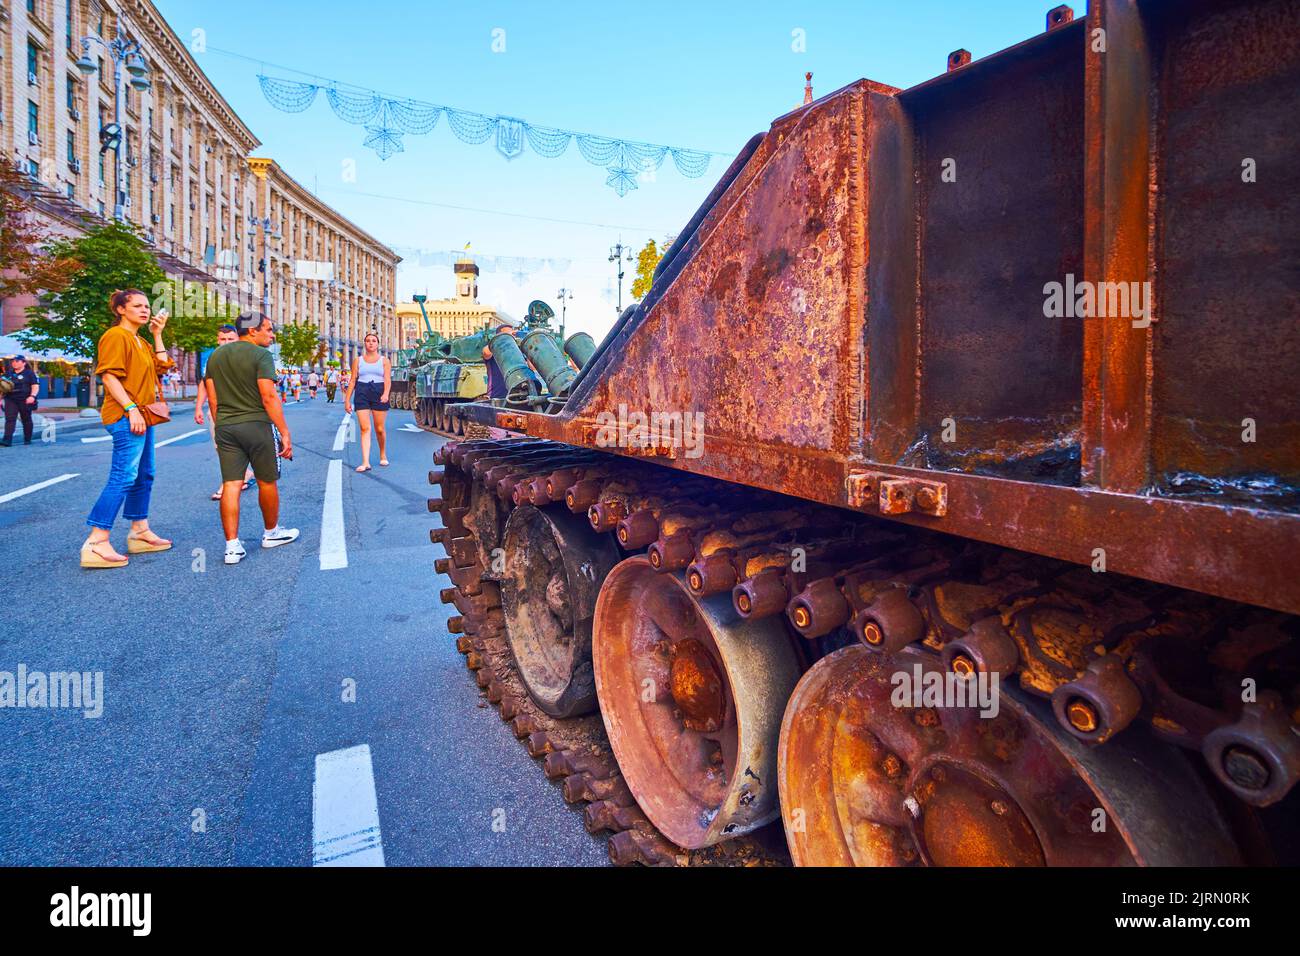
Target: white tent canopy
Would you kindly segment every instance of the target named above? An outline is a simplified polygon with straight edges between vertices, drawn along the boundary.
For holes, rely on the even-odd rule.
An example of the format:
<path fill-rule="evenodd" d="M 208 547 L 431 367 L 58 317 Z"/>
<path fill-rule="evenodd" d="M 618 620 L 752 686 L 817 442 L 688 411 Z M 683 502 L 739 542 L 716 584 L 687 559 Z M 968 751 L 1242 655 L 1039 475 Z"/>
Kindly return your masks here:
<path fill-rule="evenodd" d="M 24 347 L 20 341 L 12 336 L 0 336 L 0 358 L 7 359 L 17 354 L 21 354 L 32 360 L 39 361 L 49 361 L 61 359 L 72 363 L 92 361 L 87 358 L 66 353 L 59 350 L 37 351 Z"/>

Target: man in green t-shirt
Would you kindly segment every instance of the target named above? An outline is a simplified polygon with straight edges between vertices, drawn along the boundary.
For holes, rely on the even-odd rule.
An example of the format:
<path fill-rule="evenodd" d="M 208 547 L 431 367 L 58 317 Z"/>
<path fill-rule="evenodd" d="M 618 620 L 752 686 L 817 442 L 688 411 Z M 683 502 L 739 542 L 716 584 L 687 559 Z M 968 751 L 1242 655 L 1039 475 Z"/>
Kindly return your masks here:
<path fill-rule="evenodd" d="M 236 321 L 238 341 L 220 346 L 208 360 L 205 382 L 210 409 L 215 423 L 215 436 L 223 482 L 220 510 L 226 541 L 225 564 L 237 564 L 247 554 L 239 538 L 239 493 L 246 467 L 251 466 L 259 487 L 259 503 L 264 521 L 263 548 L 276 547 L 296 540 L 300 531 L 278 525 L 280 458 L 293 459 L 290 435 L 276 387 L 276 370 L 268 346 L 274 342 L 274 327 L 270 319 L 259 312 L 245 312 Z"/>

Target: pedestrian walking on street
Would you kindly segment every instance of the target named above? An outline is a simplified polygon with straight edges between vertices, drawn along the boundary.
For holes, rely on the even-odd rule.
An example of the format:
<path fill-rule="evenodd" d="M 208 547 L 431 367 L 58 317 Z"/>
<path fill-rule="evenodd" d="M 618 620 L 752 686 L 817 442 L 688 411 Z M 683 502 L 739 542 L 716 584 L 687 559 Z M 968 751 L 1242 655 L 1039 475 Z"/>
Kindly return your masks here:
<path fill-rule="evenodd" d="M 39 380 L 22 355 L 15 355 L 10 361 L 10 367 L 0 379 L 0 391 L 4 392 L 3 404 L 5 421 L 3 441 L 0 441 L 0 446 L 10 448 L 18 419 L 22 421 L 24 444 L 30 444 L 33 436 L 33 413 L 36 409 L 39 390 Z"/>
<path fill-rule="evenodd" d="M 334 403 L 339 380 L 338 370 L 331 367 L 326 371 L 325 378 L 325 386 L 327 397 L 327 403 Z"/>
<path fill-rule="evenodd" d="M 307 383 L 309 391 L 309 396 L 311 400 L 315 400 L 319 384 L 319 377 L 316 371 L 312 370 L 309 374 Z"/>
<path fill-rule="evenodd" d="M 239 537 L 240 487 L 250 464 L 258 485 L 263 525 L 262 548 L 274 548 L 298 539 L 299 529 L 283 528 L 279 523 L 279 494 L 280 459 L 293 460 L 290 433 L 276 389 L 276 368 L 268 348 L 275 340 L 272 321 L 260 312 L 245 312 L 236 321 L 238 341 L 218 348 L 209 359 L 205 381 L 209 405 L 216 422 L 216 442 L 224 486 L 220 504 L 221 521 L 226 541 L 224 563 L 236 564 L 247 555 Z"/>
<path fill-rule="evenodd" d="M 297 369 L 293 369 L 290 374 L 290 387 L 292 391 L 294 402 L 300 401 L 302 381 L 301 372 Z"/>
<path fill-rule="evenodd" d="M 351 379 L 357 384 L 347 393 L 345 409 L 349 414 L 355 408 L 361 431 L 360 443 L 363 463 L 356 468 L 357 473 L 373 470 L 370 464 L 370 436 L 372 415 L 379 448 L 380 466 L 387 466 L 385 421 L 389 406 L 388 401 L 391 385 L 391 365 L 389 359 L 379 354 L 379 337 L 374 331 L 364 337 L 364 353 L 354 359 Z"/>
<path fill-rule="evenodd" d="M 203 409 L 208 400 L 205 384 L 207 368 L 199 383 L 195 406 L 194 420 L 196 424 L 203 425 L 205 420 Z M 236 328 L 228 323 L 219 327 L 217 334 L 217 346 L 233 343 L 238 337 Z M 215 450 L 216 445 L 215 426 L 215 415 L 210 412 L 207 417 L 208 430 Z M 251 465 L 246 471 L 240 491 L 247 490 L 254 477 Z M 211 500 L 220 501 L 224 489 L 224 482 L 211 496 Z"/>
<path fill-rule="evenodd" d="M 129 554 L 168 550 L 172 541 L 160 537 L 149 528 L 148 515 L 154 475 L 154 426 L 169 420 L 169 410 L 161 398 L 159 376 L 173 366 L 162 339 L 168 316 L 165 311 L 152 315 L 147 296 L 136 289 L 114 291 L 108 305 L 116 321 L 99 339 L 96 352 L 96 373 L 102 377 L 106 392 L 101 409 L 101 420 L 112 439 L 112 455 L 107 483 L 86 520 L 92 531 L 80 550 L 82 568 L 112 568 L 126 566 L 128 557 L 117 552 L 110 543 L 110 533 L 119 512 L 132 523 L 127 539 Z M 153 349 L 138 332 L 147 324 L 152 335 Z"/>
<path fill-rule="evenodd" d="M 279 370 L 276 384 L 281 402 L 284 403 L 287 397 L 288 377 L 288 373 L 284 370 Z"/>

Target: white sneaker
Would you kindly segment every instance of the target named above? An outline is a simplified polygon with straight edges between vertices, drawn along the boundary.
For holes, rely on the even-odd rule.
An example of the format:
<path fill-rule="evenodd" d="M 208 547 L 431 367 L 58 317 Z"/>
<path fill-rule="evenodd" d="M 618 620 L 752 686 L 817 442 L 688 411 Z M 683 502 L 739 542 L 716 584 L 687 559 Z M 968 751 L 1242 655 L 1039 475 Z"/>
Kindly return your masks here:
<path fill-rule="evenodd" d="M 238 564 L 246 555 L 246 551 L 240 542 L 237 542 L 233 548 L 230 544 L 227 544 L 224 557 L 224 563 L 228 565 Z"/>
<path fill-rule="evenodd" d="M 277 527 L 268 531 L 264 531 L 262 542 L 262 548 L 274 548 L 295 541 L 299 535 L 299 530 L 286 528 L 277 525 Z"/>

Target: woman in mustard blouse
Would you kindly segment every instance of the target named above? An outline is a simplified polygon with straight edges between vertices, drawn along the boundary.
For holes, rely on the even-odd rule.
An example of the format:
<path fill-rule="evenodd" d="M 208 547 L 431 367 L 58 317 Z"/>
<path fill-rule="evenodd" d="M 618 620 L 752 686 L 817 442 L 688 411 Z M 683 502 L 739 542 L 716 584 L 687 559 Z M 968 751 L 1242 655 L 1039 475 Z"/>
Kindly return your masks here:
<path fill-rule="evenodd" d="M 147 423 L 142 408 L 162 398 L 158 393 L 158 375 L 175 365 L 168 356 L 161 336 L 167 320 L 166 311 L 153 316 L 145 293 L 132 289 L 115 292 L 110 298 L 110 309 L 118 321 L 98 339 L 96 373 L 102 376 L 106 393 L 100 415 L 114 445 L 108 481 L 86 520 L 92 531 L 81 549 L 81 566 L 89 568 L 124 567 L 129 559 L 115 550 L 108 537 L 119 512 L 132 523 L 127 538 L 129 554 L 167 550 L 172 544 L 149 529 L 148 514 L 154 471 L 154 428 Z M 137 333 L 147 323 L 154 339 L 152 347 Z"/>

